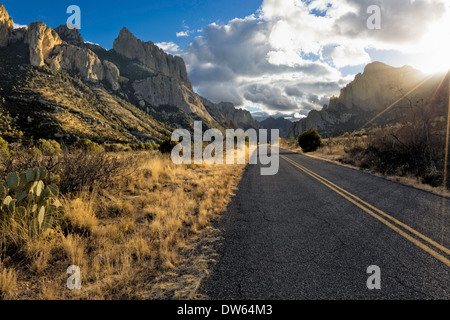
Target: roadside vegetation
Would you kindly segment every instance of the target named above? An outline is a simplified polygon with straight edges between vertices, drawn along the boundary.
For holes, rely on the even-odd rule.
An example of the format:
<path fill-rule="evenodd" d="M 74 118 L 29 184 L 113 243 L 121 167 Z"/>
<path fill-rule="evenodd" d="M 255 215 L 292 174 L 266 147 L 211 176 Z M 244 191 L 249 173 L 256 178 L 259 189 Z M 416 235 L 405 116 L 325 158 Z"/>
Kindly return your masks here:
<path fill-rule="evenodd" d="M 72 147 L 60 146 L 57 141 L 40 140 L 25 146 L 21 144 L 9 144 L 0 138 L 0 189 L 2 193 L 0 216 L 0 297 L 6 299 L 180 299 L 195 298 L 197 288 L 216 256 L 211 244 L 221 236 L 211 222 L 218 220 L 242 174 L 244 165 L 173 165 L 169 154 L 163 154 L 156 143 L 131 145 L 120 144 L 100 145 L 88 140 L 81 140 Z M 66 269 L 72 265 L 80 266 L 82 290 L 68 290 Z"/>
<path fill-rule="evenodd" d="M 446 165 L 450 169 L 449 163 L 445 164 L 445 124 L 441 122 L 430 123 L 425 117 L 418 117 L 416 121 L 403 124 L 368 129 L 342 135 L 343 136 L 323 139 L 323 144 L 314 152 L 309 153 L 309 155 L 355 167 L 407 184 L 431 191 L 441 193 L 444 185 L 444 169 Z M 303 151 L 296 139 L 284 139 L 282 147 L 299 152 Z M 446 186 L 450 187 L 450 178 L 447 174 Z"/>
<path fill-rule="evenodd" d="M 303 151 L 304 152 L 313 152 L 317 150 L 318 148 L 322 146 L 322 139 L 319 133 L 314 129 L 312 128 L 300 134 L 297 139 L 298 144 Z"/>

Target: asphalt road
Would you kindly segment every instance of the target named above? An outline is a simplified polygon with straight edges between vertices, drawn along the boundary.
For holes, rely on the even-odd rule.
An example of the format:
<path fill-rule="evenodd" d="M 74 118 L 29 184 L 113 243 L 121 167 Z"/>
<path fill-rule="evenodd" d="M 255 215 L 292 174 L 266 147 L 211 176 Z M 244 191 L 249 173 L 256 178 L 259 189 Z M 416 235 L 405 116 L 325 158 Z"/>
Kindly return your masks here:
<path fill-rule="evenodd" d="M 276 176 L 260 176 L 260 165 L 251 165 L 247 167 L 237 193 L 223 217 L 224 241 L 218 249 L 220 257 L 210 277 L 202 285 L 200 291 L 214 300 L 262 300 L 355 299 L 450 299 L 450 246 L 450 200 L 427 192 L 393 182 L 359 171 L 286 151 L 280 150 L 280 170 Z M 381 271 L 381 289 L 368 290 L 367 281 L 371 274 L 367 273 L 368 266 L 377 265 Z"/>

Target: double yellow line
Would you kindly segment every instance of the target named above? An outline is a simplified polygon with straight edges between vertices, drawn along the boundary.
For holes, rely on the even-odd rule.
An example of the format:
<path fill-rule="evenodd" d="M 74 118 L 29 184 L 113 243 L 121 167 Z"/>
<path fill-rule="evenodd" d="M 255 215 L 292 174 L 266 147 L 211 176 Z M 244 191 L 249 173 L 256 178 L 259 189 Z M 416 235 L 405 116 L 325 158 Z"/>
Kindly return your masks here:
<path fill-rule="evenodd" d="M 429 238 L 412 228 L 386 213 L 382 211 L 342 188 L 321 176 L 288 158 L 285 156 L 281 155 L 279 156 L 300 170 L 314 178 L 364 211 L 379 221 L 405 238 L 449 267 L 450 267 L 450 260 L 445 256 L 450 256 L 450 250 Z"/>

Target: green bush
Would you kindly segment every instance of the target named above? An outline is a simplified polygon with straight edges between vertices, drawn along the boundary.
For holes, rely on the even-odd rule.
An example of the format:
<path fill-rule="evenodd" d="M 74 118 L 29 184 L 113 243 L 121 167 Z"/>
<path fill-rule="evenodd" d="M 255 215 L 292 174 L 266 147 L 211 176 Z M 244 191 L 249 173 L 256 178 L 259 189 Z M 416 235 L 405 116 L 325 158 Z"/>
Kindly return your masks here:
<path fill-rule="evenodd" d="M 135 151 L 146 150 L 145 144 L 142 142 L 138 142 L 140 143 L 137 143 L 130 145 L 131 149 Z"/>
<path fill-rule="evenodd" d="M 149 143 L 145 143 L 146 149 L 147 150 L 159 150 L 160 145 L 153 141 Z"/>
<path fill-rule="evenodd" d="M 320 135 L 317 131 L 317 130 L 312 128 L 300 134 L 297 139 L 298 141 L 299 146 L 301 147 L 304 152 L 313 152 L 317 150 L 318 148 L 322 146 L 322 140 Z"/>
<path fill-rule="evenodd" d="M 129 144 L 125 144 L 116 143 L 112 144 L 106 144 L 104 145 L 105 151 L 110 152 L 128 152 L 132 149 L 131 148 Z"/>
<path fill-rule="evenodd" d="M 8 146 L 8 142 L 4 140 L 4 139 L 0 137 L 0 155 L 7 156 L 11 155 L 10 154 Z"/>
<path fill-rule="evenodd" d="M 103 151 L 103 149 L 98 143 L 94 142 L 89 139 L 82 139 L 78 141 L 77 146 L 79 148 L 85 151 L 90 152 L 99 152 Z"/>
<path fill-rule="evenodd" d="M 50 140 L 40 139 L 37 144 L 37 148 L 41 151 L 43 155 L 50 156 L 52 156 L 57 155 L 62 153 L 62 150 L 60 145 L 57 141 L 53 140 Z"/>
<path fill-rule="evenodd" d="M 141 142 L 134 144 L 130 145 L 131 149 L 135 151 L 141 151 L 145 150 L 146 151 L 157 150 L 159 149 L 159 145 L 155 142 L 148 142 L 146 143 Z"/>
<path fill-rule="evenodd" d="M 42 151 L 38 148 L 34 146 L 31 147 L 27 149 L 29 150 L 27 150 L 30 156 L 36 158 L 41 158 L 43 155 Z"/>

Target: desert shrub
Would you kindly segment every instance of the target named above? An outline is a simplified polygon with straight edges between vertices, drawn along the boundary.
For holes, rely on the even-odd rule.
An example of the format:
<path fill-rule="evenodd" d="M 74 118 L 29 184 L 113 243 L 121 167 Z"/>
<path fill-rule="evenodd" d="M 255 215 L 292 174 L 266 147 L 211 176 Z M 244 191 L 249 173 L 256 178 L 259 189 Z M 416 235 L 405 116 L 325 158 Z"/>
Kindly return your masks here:
<path fill-rule="evenodd" d="M 28 148 L 28 153 L 33 157 L 38 158 L 43 157 L 43 155 L 42 151 L 35 146 L 31 146 L 33 147 Z"/>
<path fill-rule="evenodd" d="M 139 143 L 132 144 L 130 145 L 131 149 L 135 151 L 139 151 L 146 150 L 146 147 L 144 143 L 143 142 L 139 142 Z"/>
<path fill-rule="evenodd" d="M 55 170 L 60 178 L 59 184 L 62 193 L 68 193 L 76 191 L 80 191 L 86 188 L 91 190 L 97 187 L 102 188 L 111 187 L 116 179 L 124 176 L 137 167 L 133 157 L 130 156 L 126 157 L 119 155 L 110 154 L 102 151 L 98 152 L 89 152 L 81 150 L 76 150 L 64 153 L 59 160 Z"/>
<path fill-rule="evenodd" d="M 0 156 L 0 177 L 5 177 L 8 173 L 13 172 L 22 172 L 26 171 L 29 167 L 44 167 L 48 168 L 50 172 L 58 162 L 58 157 L 44 157 L 41 151 L 34 146 L 27 149 L 23 146 L 11 148 L 9 156 Z"/>
<path fill-rule="evenodd" d="M 52 156 L 63 153 L 60 145 L 57 141 L 53 140 L 49 140 L 41 139 L 37 141 L 37 148 L 41 151 L 43 155 L 50 156 Z"/>
<path fill-rule="evenodd" d="M 138 142 L 140 143 L 132 144 L 130 145 L 131 149 L 135 151 L 146 151 L 157 150 L 159 149 L 159 145 L 155 142 L 146 142 L 148 143 Z"/>
<path fill-rule="evenodd" d="M 94 142 L 89 139 L 80 139 L 76 145 L 76 147 L 77 147 L 85 151 L 90 152 L 99 152 L 103 150 L 103 149 L 98 143 Z"/>
<path fill-rule="evenodd" d="M 170 140 L 171 139 L 165 139 L 159 146 L 159 151 L 164 154 L 166 154 L 171 153 L 173 148 L 178 144 L 178 142 Z"/>
<path fill-rule="evenodd" d="M 145 143 L 145 146 L 146 150 L 159 150 L 159 144 L 155 143 L 157 142 L 151 141 L 153 142 Z"/>
<path fill-rule="evenodd" d="M 4 139 L 0 137 L 0 155 L 5 156 L 9 156 L 10 153 L 9 150 L 8 146 L 8 142 L 4 140 Z"/>
<path fill-rule="evenodd" d="M 356 143 L 345 148 L 347 154 L 343 162 L 349 163 L 378 172 L 389 175 L 404 176 L 414 176 L 422 180 L 422 182 L 435 187 L 439 186 L 443 184 L 444 155 L 444 145 L 443 140 L 439 133 L 430 131 L 427 126 L 404 125 L 398 128 L 387 128 L 375 130 L 372 132 L 365 145 Z"/>
<path fill-rule="evenodd" d="M 105 144 L 104 147 L 106 152 L 127 152 L 131 150 L 132 149 L 129 144 L 125 144 L 115 143 L 113 144 Z"/>
<path fill-rule="evenodd" d="M 312 128 L 300 134 L 297 139 L 299 145 L 305 153 L 306 152 L 313 152 L 317 150 L 322 144 L 322 140 L 320 135 L 316 130 Z"/>

